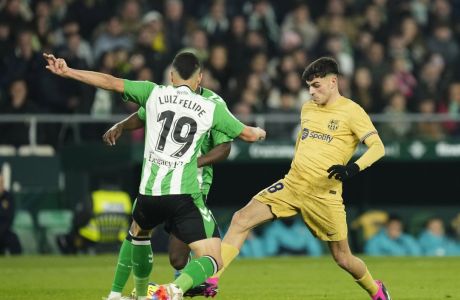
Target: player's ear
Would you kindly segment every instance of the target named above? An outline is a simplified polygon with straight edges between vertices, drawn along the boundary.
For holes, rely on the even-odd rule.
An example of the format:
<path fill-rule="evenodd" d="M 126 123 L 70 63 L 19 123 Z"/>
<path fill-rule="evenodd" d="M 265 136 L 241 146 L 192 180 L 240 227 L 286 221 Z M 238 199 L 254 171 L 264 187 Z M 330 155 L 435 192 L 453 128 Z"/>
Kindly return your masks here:
<path fill-rule="evenodd" d="M 172 69 L 170 72 L 170 81 L 174 86 L 174 72 Z"/>

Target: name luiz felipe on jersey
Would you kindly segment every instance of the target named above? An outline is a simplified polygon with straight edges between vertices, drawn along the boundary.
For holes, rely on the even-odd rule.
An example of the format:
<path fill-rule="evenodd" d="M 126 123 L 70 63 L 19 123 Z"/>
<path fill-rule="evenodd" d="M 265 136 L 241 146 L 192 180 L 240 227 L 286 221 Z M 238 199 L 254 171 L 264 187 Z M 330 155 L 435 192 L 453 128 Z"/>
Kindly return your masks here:
<path fill-rule="evenodd" d="M 165 95 L 158 97 L 159 104 L 168 104 L 166 103 L 180 105 L 185 108 L 193 111 L 198 112 L 198 117 L 202 117 L 206 112 L 202 106 L 194 101 L 188 99 L 180 98 L 179 100 L 177 95 Z M 188 94 L 186 93 L 181 93 L 184 94 Z M 179 90 L 178 93 L 180 92 Z"/>

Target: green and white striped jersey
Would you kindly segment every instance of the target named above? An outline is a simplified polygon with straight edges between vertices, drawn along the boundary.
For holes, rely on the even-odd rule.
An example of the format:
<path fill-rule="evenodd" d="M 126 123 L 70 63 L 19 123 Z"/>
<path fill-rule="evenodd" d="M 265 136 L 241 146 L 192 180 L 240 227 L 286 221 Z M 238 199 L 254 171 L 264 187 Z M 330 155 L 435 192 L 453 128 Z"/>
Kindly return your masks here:
<path fill-rule="evenodd" d="M 143 165 L 139 193 L 145 195 L 195 194 L 201 192 L 198 181 L 197 157 L 208 130 L 213 129 L 223 133 L 232 138 L 237 137 L 242 131 L 245 126 L 232 115 L 224 104 L 214 99 L 206 98 L 191 91 L 188 86 L 175 87 L 158 85 L 154 83 L 145 81 L 134 81 L 124 80 L 124 99 L 137 103 L 145 109 L 146 128 Z"/>
<path fill-rule="evenodd" d="M 207 153 L 213 148 L 220 144 L 233 141 L 233 139 L 224 133 L 214 129 L 211 129 L 205 136 L 202 143 L 198 156 L 203 155 Z M 208 165 L 200 168 L 198 168 L 198 181 L 201 191 L 202 195 L 208 195 L 213 179 L 213 169 L 212 165 Z M 204 97 L 221 103 L 226 106 L 225 101 L 217 94 L 211 90 L 204 88 L 200 87 L 199 94 Z M 146 117 L 145 109 L 141 106 L 138 111 L 138 115 L 141 120 L 145 121 Z"/>

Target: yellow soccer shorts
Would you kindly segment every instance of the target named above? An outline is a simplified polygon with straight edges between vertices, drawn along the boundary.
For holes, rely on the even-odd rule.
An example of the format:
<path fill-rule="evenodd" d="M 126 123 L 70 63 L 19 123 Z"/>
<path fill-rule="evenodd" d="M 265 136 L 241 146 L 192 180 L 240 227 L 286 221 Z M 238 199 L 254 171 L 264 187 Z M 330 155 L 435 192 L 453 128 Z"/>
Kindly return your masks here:
<path fill-rule="evenodd" d="M 278 181 L 269 187 L 261 191 L 253 198 L 258 201 L 267 205 L 271 208 L 272 213 L 278 218 L 284 218 L 293 216 L 299 213 L 301 214 L 304 222 L 314 235 L 321 240 L 326 241 L 340 241 L 347 238 L 347 228 L 345 208 L 341 200 L 335 199 L 329 199 L 319 198 L 304 192 L 299 192 L 289 185 L 282 179 Z"/>

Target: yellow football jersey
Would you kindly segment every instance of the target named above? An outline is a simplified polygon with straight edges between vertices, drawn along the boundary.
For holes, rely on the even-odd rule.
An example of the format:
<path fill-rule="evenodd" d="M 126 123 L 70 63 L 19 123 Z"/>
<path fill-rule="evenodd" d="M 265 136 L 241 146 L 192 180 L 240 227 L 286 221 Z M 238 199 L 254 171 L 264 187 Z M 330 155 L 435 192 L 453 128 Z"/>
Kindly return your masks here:
<path fill-rule="evenodd" d="M 320 106 L 311 101 L 306 102 L 302 107 L 301 116 L 301 128 L 297 140 L 295 153 L 290 170 L 285 179 L 287 183 L 292 185 L 297 191 L 315 195 L 320 198 L 341 199 L 342 189 L 342 182 L 333 178 L 329 179 L 327 170 L 334 164 L 346 165 L 354 153 L 359 142 L 364 140 L 377 132 L 368 115 L 359 105 L 347 98 L 342 97 L 327 106 Z"/>

